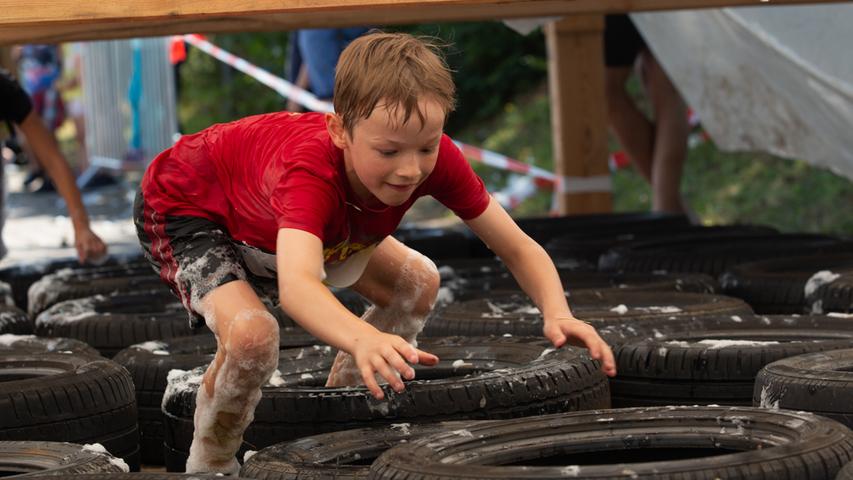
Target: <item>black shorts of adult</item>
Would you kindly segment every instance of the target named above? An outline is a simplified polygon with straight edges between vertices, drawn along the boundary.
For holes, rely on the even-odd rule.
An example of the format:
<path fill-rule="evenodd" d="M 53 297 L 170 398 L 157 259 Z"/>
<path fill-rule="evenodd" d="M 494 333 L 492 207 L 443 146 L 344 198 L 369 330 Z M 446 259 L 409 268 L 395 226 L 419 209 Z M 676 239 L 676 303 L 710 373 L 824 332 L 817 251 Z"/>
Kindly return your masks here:
<path fill-rule="evenodd" d="M 646 48 L 646 43 L 634 24 L 627 14 L 605 15 L 604 43 L 605 65 L 609 68 L 632 67 L 639 53 Z"/>
<path fill-rule="evenodd" d="M 274 278 L 261 277 L 252 273 L 238 249 L 235 241 L 228 233 L 225 227 L 202 217 L 164 215 L 152 209 L 145 201 L 140 190 L 134 202 L 134 225 L 145 256 L 161 278 L 180 299 L 189 314 L 190 327 L 197 328 L 204 326 L 205 322 L 200 301 L 217 287 L 236 280 L 246 280 L 254 289 L 263 302 L 271 302 L 278 298 L 277 286 Z"/>

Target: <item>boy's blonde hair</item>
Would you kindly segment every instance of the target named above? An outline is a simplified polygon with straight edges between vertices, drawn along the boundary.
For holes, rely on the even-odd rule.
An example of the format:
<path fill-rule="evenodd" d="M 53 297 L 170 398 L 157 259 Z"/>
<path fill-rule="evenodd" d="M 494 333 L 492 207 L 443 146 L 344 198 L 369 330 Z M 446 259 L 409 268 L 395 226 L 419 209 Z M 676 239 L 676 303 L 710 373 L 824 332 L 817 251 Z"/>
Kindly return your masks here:
<path fill-rule="evenodd" d="M 418 101 L 426 95 L 439 103 L 447 116 L 455 108 L 455 88 L 450 71 L 438 47 L 426 40 L 402 33 L 387 33 L 374 31 L 351 42 L 341 54 L 336 69 L 333 101 L 336 113 L 341 116 L 345 129 L 351 134 L 356 121 L 369 116 L 380 101 L 384 100 L 393 115 L 400 106 L 404 109 L 403 123 L 407 123 L 414 111 L 423 125 L 425 120 L 423 112 L 419 109 Z"/>

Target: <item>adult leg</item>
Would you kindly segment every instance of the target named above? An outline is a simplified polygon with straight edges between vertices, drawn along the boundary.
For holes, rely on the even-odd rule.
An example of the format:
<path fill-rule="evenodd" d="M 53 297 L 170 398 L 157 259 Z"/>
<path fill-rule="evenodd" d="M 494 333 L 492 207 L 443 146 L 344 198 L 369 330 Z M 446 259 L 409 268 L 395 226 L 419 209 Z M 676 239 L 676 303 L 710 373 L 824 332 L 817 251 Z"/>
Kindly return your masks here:
<path fill-rule="evenodd" d="M 686 104 L 650 50 L 644 50 L 641 54 L 643 77 L 647 92 L 654 108 L 655 120 L 655 133 L 652 163 L 651 181 L 653 192 L 653 210 L 661 212 L 670 212 L 681 213 L 685 211 L 681 195 L 680 186 L 684 163 L 687 153 L 687 139 L 689 132 Z"/>
<path fill-rule="evenodd" d="M 235 455 L 241 444 L 244 431 L 254 418 L 254 410 L 261 397 L 261 387 L 271 376 L 278 364 L 279 339 L 278 324 L 246 281 L 236 280 L 217 287 L 204 297 L 201 303 L 205 322 L 217 337 L 217 351 L 214 359 L 205 373 L 198 392 L 194 421 L 194 434 L 186 469 L 188 473 L 214 472 L 235 474 L 240 470 Z"/>
<path fill-rule="evenodd" d="M 377 248 L 371 257 L 361 277 L 351 288 L 371 301 L 373 305 L 361 318 L 382 331 L 398 335 L 417 347 L 416 336 L 423 328 L 426 317 L 434 305 L 440 282 L 438 271 L 434 263 L 428 258 L 416 251 L 411 249 L 392 237 L 387 237 Z M 344 352 L 339 352 L 330 371 L 326 386 L 351 386 L 361 384 L 361 379 L 359 371 L 352 356 Z"/>
<path fill-rule="evenodd" d="M 608 120 L 611 131 L 637 167 L 641 175 L 651 183 L 652 175 L 652 159 L 653 145 L 655 133 L 653 125 L 640 110 L 631 98 L 626 90 L 625 84 L 632 71 L 630 66 L 620 66 L 616 67 L 607 67 L 605 74 L 605 80 Z"/>

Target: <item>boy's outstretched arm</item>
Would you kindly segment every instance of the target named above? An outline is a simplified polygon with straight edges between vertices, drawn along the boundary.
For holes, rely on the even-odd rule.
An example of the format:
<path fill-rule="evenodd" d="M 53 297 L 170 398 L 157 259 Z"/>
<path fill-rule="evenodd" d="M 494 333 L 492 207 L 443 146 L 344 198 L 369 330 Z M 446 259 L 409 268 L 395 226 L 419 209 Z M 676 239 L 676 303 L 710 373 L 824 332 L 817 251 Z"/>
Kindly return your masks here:
<path fill-rule="evenodd" d="M 301 230 L 284 228 L 279 230 L 277 241 L 277 261 L 279 294 L 281 305 L 285 312 L 311 334 L 333 346 L 347 352 L 353 356 L 366 386 L 377 399 L 382 399 L 384 395 L 375 378 L 376 372 L 388 381 L 391 387 L 398 392 L 404 389 L 403 381 L 394 373 L 394 369 L 405 379 L 414 379 L 414 371 L 409 363 L 433 364 L 438 360 L 435 356 L 415 348 L 401 337 L 382 332 L 366 322 L 362 321 L 343 306 L 323 283 L 323 246 L 321 240 L 313 234 Z"/>
<path fill-rule="evenodd" d="M 568 305 L 558 273 L 551 259 L 542 247 L 522 231 L 495 199 L 491 199 L 490 204 L 482 214 L 465 222 L 507 266 L 522 288 L 533 300 L 542 312 L 544 320 L 544 335 L 558 348 L 567 342 L 588 348 L 592 358 L 602 361 L 602 370 L 611 377 L 616 374 L 615 362 L 611 349 L 598 334 L 594 327 L 574 317 Z"/>

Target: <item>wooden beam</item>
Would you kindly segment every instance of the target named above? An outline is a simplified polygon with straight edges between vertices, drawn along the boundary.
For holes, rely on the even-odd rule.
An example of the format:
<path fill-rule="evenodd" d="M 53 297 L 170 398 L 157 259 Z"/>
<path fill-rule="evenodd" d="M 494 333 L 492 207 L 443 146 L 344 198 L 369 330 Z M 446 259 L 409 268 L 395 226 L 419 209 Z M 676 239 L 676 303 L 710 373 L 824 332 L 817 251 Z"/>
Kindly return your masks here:
<path fill-rule="evenodd" d="M 595 177 L 604 178 L 609 177 L 607 142 L 607 126 L 604 79 L 603 42 L 604 15 L 576 15 L 551 23 L 546 27 L 549 67 L 549 92 L 550 90 L 555 172 L 558 176 L 576 179 L 566 183 L 570 189 Z M 610 192 L 598 190 L 576 193 L 569 191 L 558 195 L 557 209 L 560 214 L 606 213 L 612 211 L 612 196 Z"/>
<path fill-rule="evenodd" d="M 286 30 L 311 27 L 333 27 L 364 24 L 377 25 L 455 21 L 615 12 L 767 5 L 833 3 L 842 0 L 773 0 L 769 3 L 758 0 L 346 0 L 121 0 L 99 1 L 61 0 L 0 0 L 0 44 L 111 39 L 173 34 Z"/>

